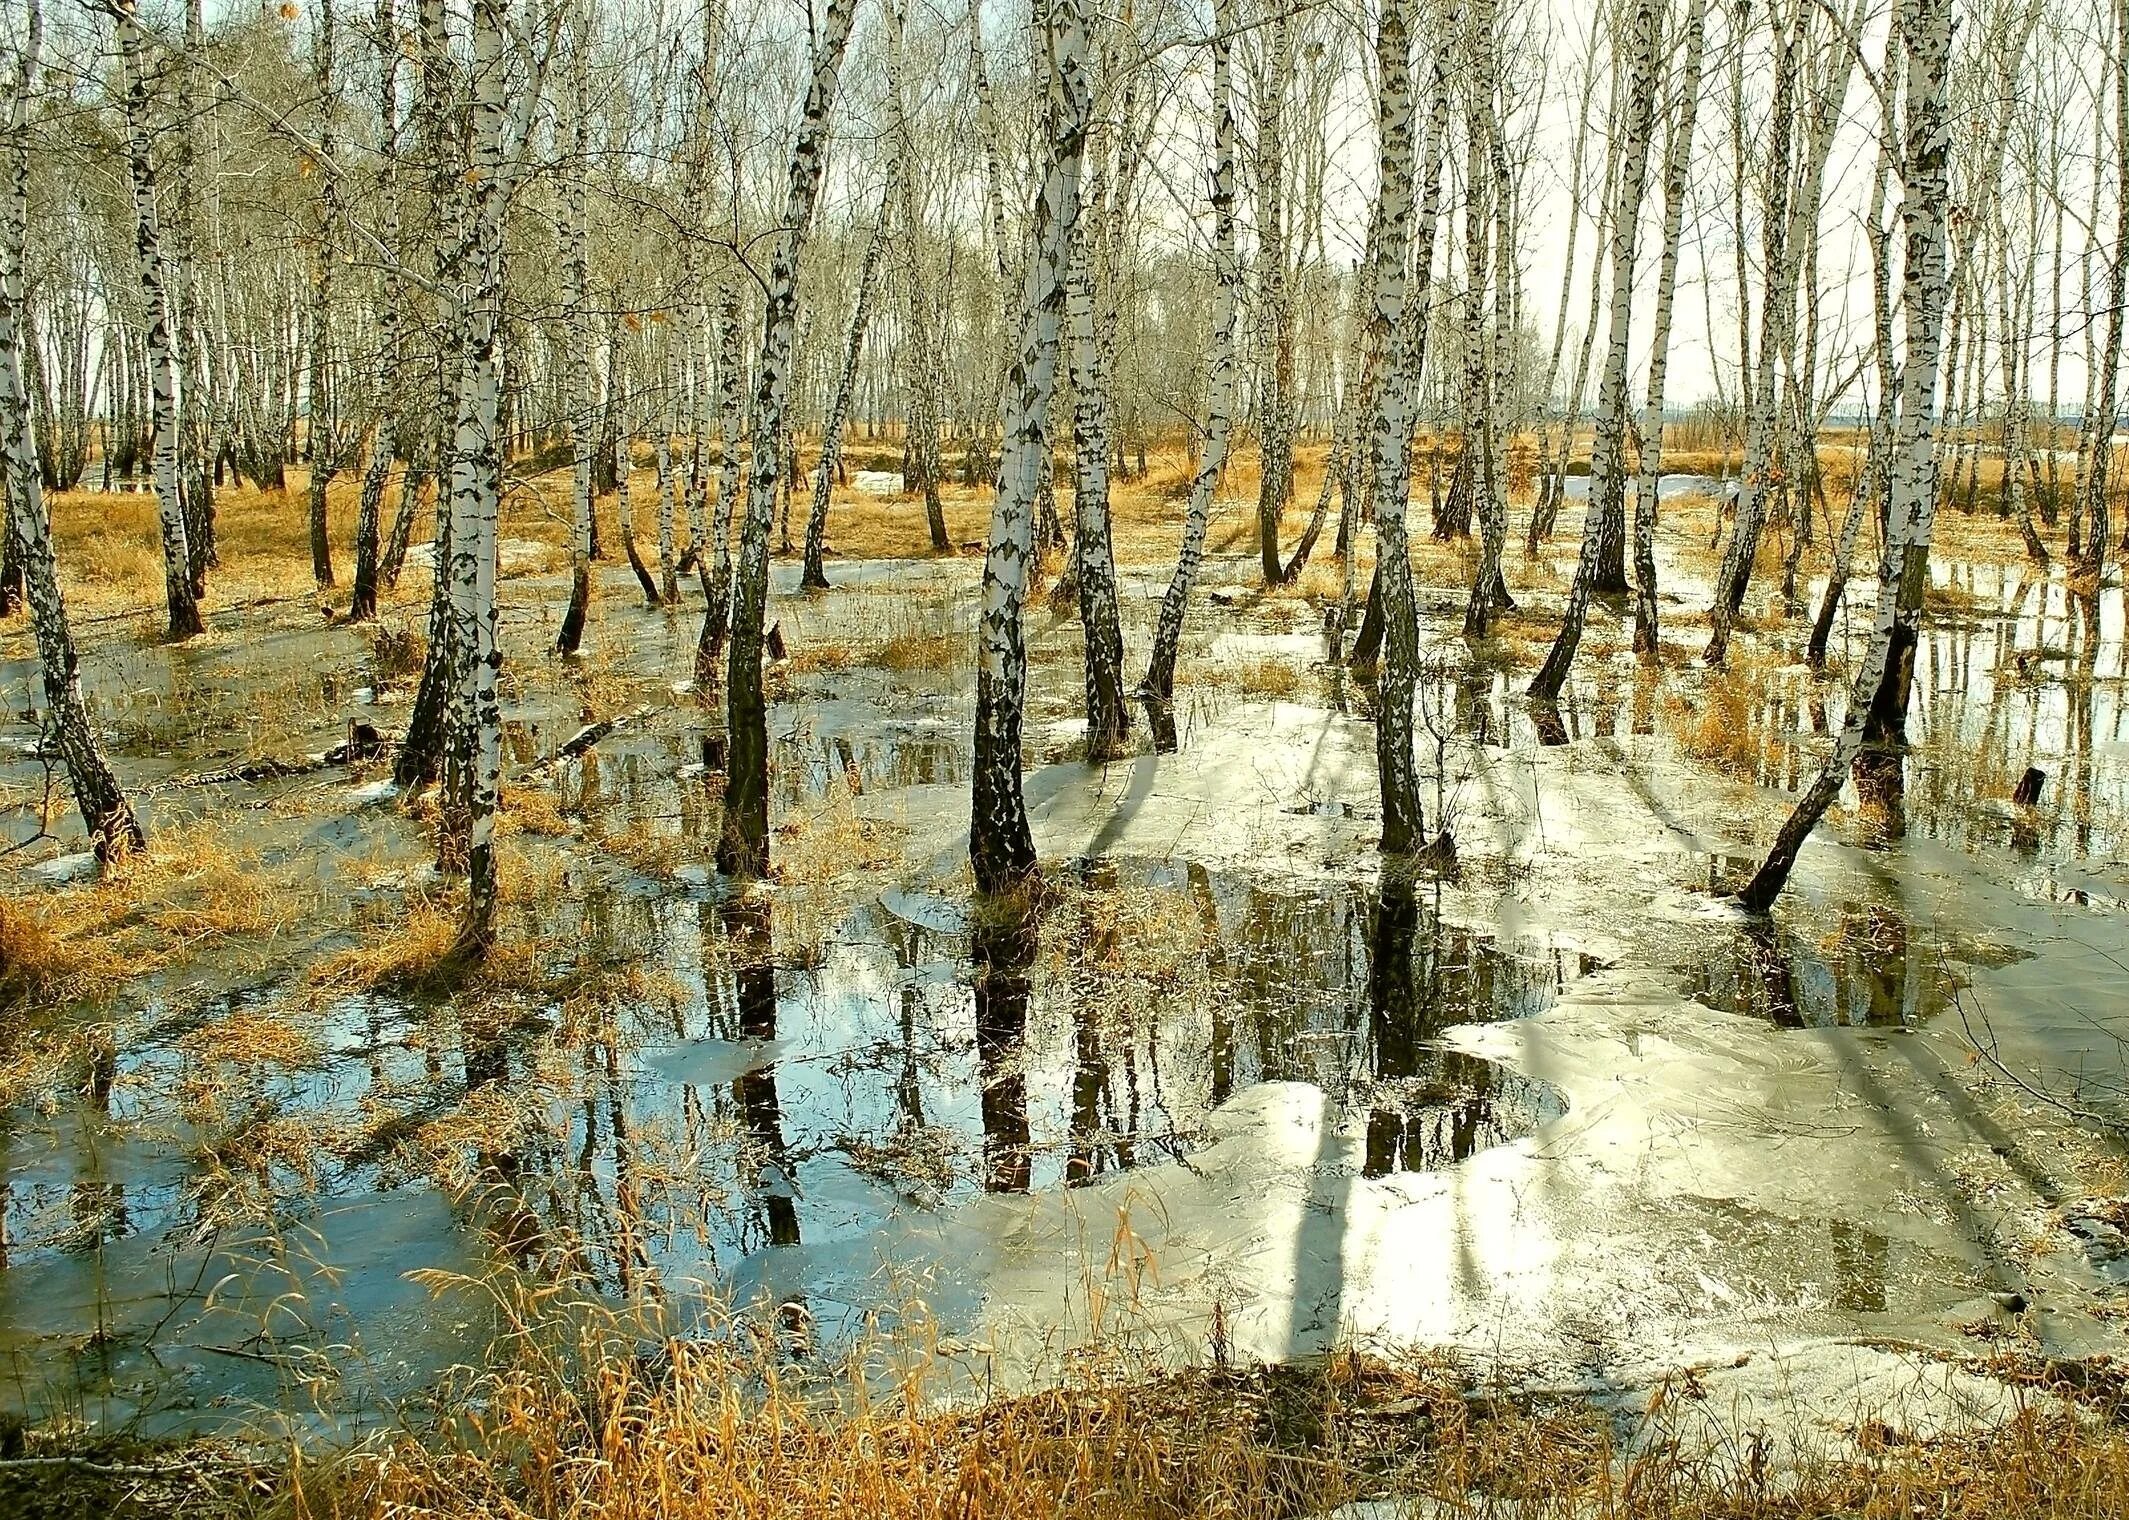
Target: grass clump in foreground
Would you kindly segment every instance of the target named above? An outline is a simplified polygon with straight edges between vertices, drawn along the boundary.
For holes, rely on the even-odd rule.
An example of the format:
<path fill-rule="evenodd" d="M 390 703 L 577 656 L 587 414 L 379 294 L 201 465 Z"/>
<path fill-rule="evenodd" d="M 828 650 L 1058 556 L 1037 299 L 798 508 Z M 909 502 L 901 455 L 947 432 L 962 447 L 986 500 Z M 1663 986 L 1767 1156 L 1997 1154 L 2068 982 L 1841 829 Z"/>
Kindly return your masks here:
<path fill-rule="evenodd" d="M 778 1349 L 746 1334 L 642 1346 L 602 1322 L 550 1352 L 521 1337 L 522 1360 L 450 1391 L 440 1423 L 381 1435 L 352 1450 L 275 1458 L 207 1446 L 122 1451 L 79 1444 L 81 1432 L 32 1433 L 33 1467 L 0 1463 L 0 1515 L 287 1516 L 295 1520 L 518 1520 L 531 1516 L 615 1520 L 791 1520 L 824 1515 L 924 1520 L 1289 1520 L 1364 1499 L 1403 1500 L 1410 1515 L 1535 1520 L 1806 1520 L 1835 1515 L 1857 1520 L 2067 1520 L 2129 1512 L 2129 1443 L 2118 1389 L 2046 1387 L 2000 1427 L 1925 1440 L 1876 1424 L 1861 1432 L 1850 1456 L 1779 1469 L 1759 1435 L 1687 1443 L 1675 1431 L 1699 1422 L 1696 1381 L 1684 1373 L 1655 1396 L 1639 1429 L 1623 1432 L 1588 1404 L 1489 1397 L 1445 1362 L 1392 1363 L 1348 1352 L 1294 1366 L 1138 1374 L 1126 1365 L 1086 1363 L 1070 1385 L 1030 1395 L 933 1404 L 918 1374 L 881 1393 L 824 1384 L 778 1368 Z"/>

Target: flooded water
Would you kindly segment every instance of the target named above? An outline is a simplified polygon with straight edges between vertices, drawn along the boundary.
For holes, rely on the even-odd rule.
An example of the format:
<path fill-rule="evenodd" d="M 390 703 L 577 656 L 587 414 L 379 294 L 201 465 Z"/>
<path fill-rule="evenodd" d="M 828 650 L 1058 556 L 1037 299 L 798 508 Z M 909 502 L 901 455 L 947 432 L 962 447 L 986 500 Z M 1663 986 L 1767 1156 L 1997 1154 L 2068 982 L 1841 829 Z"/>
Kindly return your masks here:
<path fill-rule="evenodd" d="M 1116 1312 L 1095 1282 L 1136 1262 L 1130 1327 L 1173 1356 L 1201 1356 L 1213 1324 L 1238 1354 L 1293 1355 L 1349 1332 L 1460 1346 L 1590 1378 L 1767 1335 L 1957 1344 L 2007 1296 L 2046 1301 L 2042 1345 L 2112 1344 L 2109 1267 L 2061 1223 L 2079 1191 L 2048 1140 L 2006 1132 L 1958 1075 L 1983 1056 L 2058 1104 L 2110 1106 L 2129 1094 L 2109 966 L 2129 952 L 2123 863 L 2122 598 L 1990 566 L 1948 566 L 1918 662 L 1906 836 L 1865 840 L 1845 822 L 1811 852 L 1780 918 L 1749 925 L 1719 903 L 1840 722 L 1841 683 L 1767 661 L 1734 689 L 1695 667 L 1652 681 L 1626 659 L 1587 658 L 1557 714 L 1530 710 L 1510 676 L 1448 644 L 1420 699 L 1429 822 L 1455 831 L 1459 868 L 1414 882 L 1379 875 L 1369 691 L 1317 666 L 1318 638 L 1278 607 L 1194 613 L 1201 670 L 1292 664 L 1289 695 L 1205 680 L 1173 712 L 1174 742 L 1099 768 L 1078 759 L 1072 622 L 1040 620 L 1027 789 L 1051 890 L 1037 910 L 1002 923 L 972 906 L 964 865 L 970 695 L 964 660 L 920 653 L 971 622 L 967 571 L 846 565 L 830 598 L 778 601 L 793 659 L 771 722 L 779 850 L 825 852 L 824 874 L 735 895 L 709 869 L 718 725 L 685 689 L 692 623 L 607 600 L 592 660 L 560 676 L 530 652 L 551 634 L 545 582 L 518 582 L 505 626 L 526 675 L 510 712 L 512 765 L 549 794 L 569 834 L 523 842 L 554 874 L 522 909 L 546 954 L 585 984 L 626 969 L 624 994 L 445 1000 L 339 993 L 217 962 L 156 975 L 63 1014 L 75 1065 L 0 1126 L 0 1403 L 182 1429 L 282 1416 L 337 1429 L 379 1418 L 484 1352 L 499 1323 L 484 1282 L 501 1267 L 616 1301 L 721 1304 L 803 1328 L 800 1355 L 820 1358 L 916 1313 L 970 1375 L 1031 1377 Z M 229 762 L 322 751 L 365 713 L 391 726 L 390 676 L 355 634 L 283 626 L 270 615 L 199 648 L 92 659 L 93 701 L 152 817 L 251 811 L 265 859 L 314 861 L 330 892 L 393 905 L 384 863 L 422 870 L 420 827 L 330 771 L 255 783 L 212 779 Z M 550 760 L 580 722 L 590 681 L 632 719 L 579 759 Z M 2029 765 L 2048 776 L 2037 808 L 2004 800 Z M 878 847 L 879 861 L 838 874 L 835 853 Z M 1151 606 L 1132 597 L 1126 633 L 1141 639 Z M 39 767 L 17 760 L 5 779 L 35 791 Z"/>

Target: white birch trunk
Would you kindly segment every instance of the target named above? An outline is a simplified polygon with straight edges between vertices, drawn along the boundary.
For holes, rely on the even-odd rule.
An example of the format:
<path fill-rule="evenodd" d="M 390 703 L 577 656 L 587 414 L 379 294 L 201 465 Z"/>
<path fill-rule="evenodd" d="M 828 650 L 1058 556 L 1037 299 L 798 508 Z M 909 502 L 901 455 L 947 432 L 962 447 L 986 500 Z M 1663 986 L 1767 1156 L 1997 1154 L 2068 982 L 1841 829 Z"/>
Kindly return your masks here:
<path fill-rule="evenodd" d="M 205 631 L 194 593 L 189 539 L 179 484 L 178 425 L 181 386 L 172 321 L 169 272 L 164 257 L 158 220 L 156 179 L 150 153 L 146 68 L 136 14 L 136 0 L 114 0 L 124 93 L 127 152 L 135 216 L 136 252 L 146 318 L 146 347 L 152 399 L 152 470 L 160 517 L 170 638 L 182 639 Z"/>
<path fill-rule="evenodd" d="M 1655 56 L 1661 34 L 1661 8 L 1656 0 L 1637 0 L 1628 45 L 1625 113 L 1619 127 L 1624 145 L 1611 228 L 1606 360 L 1600 381 L 1582 548 L 1558 636 L 1528 691 L 1536 701 L 1555 702 L 1572 666 L 1586 620 L 1589 601 L 1598 584 L 1608 519 L 1623 515 L 1628 356 L 1635 259 L 1653 123 L 1656 79 Z"/>
<path fill-rule="evenodd" d="M 99 860 L 112 861 L 144 846 L 144 834 L 104 756 L 89 721 L 81 687 L 78 660 L 59 584 L 33 437 L 23 361 L 24 262 L 29 180 L 28 129 L 29 100 L 36 81 L 42 37 L 42 16 L 38 0 L 29 1 L 7 126 L 5 202 L 0 205 L 0 469 L 5 471 L 7 523 L 38 648 L 49 741 L 60 753 L 86 830 Z"/>
<path fill-rule="evenodd" d="M 1232 0 L 1218 0 L 1214 9 L 1213 74 L 1215 141 L 1210 200 L 1214 214 L 1214 283 L 1204 441 L 1194 477 L 1177 564 L 1162 603 L 1142 693 L 1158 702 L 1172 701 L 1175 667 L 1189 595 L 1202 557 L 1214 493 L 1228 453 L 1236 388 L 1235 328 L 1241 278 L 1235 227 L 1237 132 L 1231 76 L 1232 35 L 1235 21 Z"/>
<path fill-rule="evenodd" d="M 799 260 L 818 195 L 840 68 L 853 23 L 856 0 L 828 0 L 815 44 L 811 80 L 791 161 L 787 196 L 767 282 L 764 329 L 755 387 L 751 465 L 727 652 L 728 771 L 723 825 L 717 851 L 718 867 L 730 875 L 757 876 L 768 870 L 769 852 L 766 710 L 761 665 L 768 582 L 769 539 L 783 466 L 783 435 L 797 313 Z"/>
<path fill-rule="evenodd" d="M 1664 405 L 1673 308 L 1705 48 L 1705 0 L 1688 0 L 1679 87 L 1680 97 L 1670 125 L 1664 172 L 1665 202 L 1663 240 L 1651 327 L 1652 340 L 1641 428 L 1642 441 L 1634 503 L 1633 552 L 1635 583 L 1635 651 L 1650 662 L 1660 653 L 1654 544 L 1662 460 Z"/>
<path fill-rule="evenodd" d="M 1952 0 L 1900 0 L 1899 33 L 1904 42 L 1907 110 L 1903 171 L 1902 222 L 1905 236 L 1902 307 L 1906 325 L 1888 521 L 1872 637 L 1857 671 L 1849 705 L 1832 754 L 1779 833 L 1769 855 L 1739 897 L 1748 910 L 1765 913 L 1780 894 L 1803 844 L 1865 754 L 1869 731 L 1895 703 L 1904 706 L 1928 575 L 1928 558 L 1938 497 L 1935 425 L 1943 324 L 1949 289 L 1946 244 L 1950 196 L 1947 79 L 1952 23 Z"/>
<path fill-rule="evenodd" d="M 1402 340 L 1413 215 L 1416 110 L 1413 91 L 1409 0 L 1382 0 L 1376 39 L 1378 94 L 1380 233 L 1368 278 L 1373 294 L 1372 341 L 1389 359 L 1368 433 L 1384 654 L 1377 727 L 1377 756 L 1383 823 L 1380 846 L 1384 854 L 1403 855 L 1426 842 L 1414 750 L 1413 707 L 1417 675 L 1417 618 L 1407 533 L 1407 507 L 1412 403 L 1416 390 L 1406 369 L 1414 354 Z M 1446 62 L 1446 37 L 1437 37 L 1435 53 L 1436 86 Z"/>
<path fill-rule="evenodd" d="M 592 331 L 588 311 L 588 230 L 585 207 L 588 167 L 584 160 L 589 102 L 590 41 L 587 10 L 581 7 L 574 12 L 573 92 L 564 145 L 561 240 L 565 327 L 569 344 L 566 364 L 572 468 L 571 487 L 571 593 L 558 636 L 557 652 L 568 657 L 580 649 L 591 601 L 595 455 L 598 445 L 593 393 Z"/>
<path fill-rule="evenodd" d="M 970 852 L 978 890 L 990 895 L 1007 890 L 1035 876 L 1036 858 L 1021 786 L 1021 731 L 1027 673 L 1023 612 L 1035 557 L 1035 501 L 1048 469 L 1047 420 L 1057 376 L 1069 249 L 1079 211 L 1079 180 L 1092 108 L 1088 33 L 1084 0 L 1046 0 L 1043 24 L 1049 59 L 1047 169 L 1034 215 L 1035 243 L 1021 293 L 1019 347 L 1005 387 L 1005 447 L 987 545 L 980 613 Z"/>

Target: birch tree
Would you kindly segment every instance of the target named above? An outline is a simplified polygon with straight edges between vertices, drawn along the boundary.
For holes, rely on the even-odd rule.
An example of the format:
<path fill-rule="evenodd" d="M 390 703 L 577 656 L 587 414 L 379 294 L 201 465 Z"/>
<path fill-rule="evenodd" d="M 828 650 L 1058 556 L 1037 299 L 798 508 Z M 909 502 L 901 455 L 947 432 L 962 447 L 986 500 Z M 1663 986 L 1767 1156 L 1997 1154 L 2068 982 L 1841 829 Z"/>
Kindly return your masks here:
<path fill-rule="evenodd" d="M 181 381 L 177 361 L 168 269 L 163 248 L 157 205 L 157 181 L 151 155 L 146 64 L 134 0 L 112 0 L 123 81 L 126 146 L 135 217 L 137 265 L 146 325 L 145 343 L 152 399 L 152 470 L 161 526 L 169 638 L 183 639 L 205 631 L 193 586 L 193 567 L 179 479 L 179 416 Z"/>
<path fill-rule="evenodd" d="M 1258 510 L 1260 564 L 1266 585 L 1277 585 L 1285 579 L 1279 544 L 1280 520 L 1293 492 L 1295 337 L 1288 268 L 1286 103 L 1292 87 L 1294 11 L 1280 2 L 1270 23 L 1268 52 L 1258 90 L 1254 169 L 1262 360 L 1259 385 L 1260 480 Z"/>
<path fill-rule="evenodd" d="M 589 101 L 591 43 L 587 8 L 578 6 L 573 15 L 572 97 L 565 132 L 560 236 L 566 330 L 569 350 L 566 361 L 569 407 L 568 424 L 571 458 L 571 591 L 558 636 L 557 651 L 566 657 L 580 649 L 589 613 L 592 588 L 592 539 L 594 515 L 594 460 L 598 447 L 593 410 L 593 341 L 588 309 L 587 167 L 584 158 Z"/>
<path fill-rule="evenodd" d="M 502 661 L 498 638 L 497 571 L 503 440 L 500 435 L 500 330 L 503 293 L 505 215 L 522 160 L 525 131 L 540 95 L 537 67 L 530 82 L 510 80 L 506 50 L 510 0 L 472 0 L 473 89 L 464 269 L 461 375 L 451 463 L 450 608 L 454 631 L 453 760 L 463 778 L 468 899 L 457 947 L 465 954 L 482 955 L 491 941 L 498 888 L 493 823 L 500 795 L 502 762 L 498 682 Z"/>
<path fill-rule="evenodd" d="M 1110 528 L 1110 427 L 1112 418 L 1107 371 L 1095 313 L 1096 302 L 1082 224 L 1073 237 L 1067 302 L 1071 331 L 1070 376 L 1074 393 L 1076 598 L 1081 619 L 1088 760 L 1101 761 L 1119 753 L 1129 726 L 1122 675 L 1123 646 L 1116 592 L 1116 578 Z"/>
<path fill-rule="evenodd" d="M 1035 557 L 1035 504 L 1049 467 L 1046 426 L 1056 383 L 1070 249 L 1079 213 L 1080 175 L 1093 106 L 1085 0 L 1044 0 L 1042 18 L 1048 65 L 1046 171 L 1034 212 L 1035 240 L 1019 300 L 1019 343 L 1006 379 L 1003 460 L 990 523 L 981 595 L 969 854 L 979 892 L 994 896 L 1034 879 L 1037 861 L 1023 795 L 1021 740 L 1027 676 L 1024 608 Z"/>
<path fill-rule="evenodd" d="M 1632 542 L 1635 589 L 1634 651 L 1650 662 L 1659 654 L 1659 626 L 1654 548 L 1663 450 L 1664 409 L 1673 311 L 1683 225 L 1704 58 L 1706 0 L 1687 0 L 1677 100 L 1670 117 L 1665 157 L 1663 238 L 1651 324 L 1651 347 L 1641 428 L 1641 449 L 1635 487 Z"/>
<path fill-rule="evenodd" d="M 799 261 L 818 196 L 842 60 L 852 29 L 856 0 L 828 0 L 815 41 L 810 80 L 792 156 L 781 224 L 765 287 L 766 310 L 755 384 L 750 471 L 727 645 L 727 776 L 723 822 L 717 849 L 717 866 L 730 875 L 759 876 L 769 867 L 766 705 L 761 668 L 768 581 L 769 539 L 783 463 L 783 439 L 797 311 Z"/>
<path fill-rule="evenodd" d="M 801 586 L 810 589 L 829 589 L 824 569 L 825 534 L 832 487 L 840 471 L 841 448 L 890 227 L 891 211 L 903 171 L 899 153 L 890 163 L 878 213 L 864 251 L 841 365 L 822 429 L 822 444 L 806 531 Z"/>
<path fill-rule="evenodd" d="M 1847 710 L 1832 753 L 1783 826 L 1763 863 L 1739 896 L 1747 910 L 1765 913 L 1784 888 L 1802 845 L 1841 791 L 1852 768 L 1865 761 L 1880 772 L 1900 764 L 1895 717 L 1904 712 L 1928 579 L 1928 557 L 1939 493 L 1936 417 L 1943 326 L 1949 291 L 1946 244 L 1950 197 L 1947 80 L 1952 24 L 1952 0 L 1900 0 L 1897 25 L 1905 56 L 1905 101 L 1901 218 L 1904 235 L 1902 309 L 1905 327 L 1888 519 L 1872 635 L 1856 674 Z"/>
<path fill-rule="evenodd" d="M 1142 693 L 1161 703 L 1172 701 L 1175 667 L 1190 591 L 1202 559 L 1214 492 L 1228 455 L 1236 382 L 1235 327 L 1241 279 L 1235 228 L 1237 134 L 1232 87 L 1232 38 L 1234 17 L 1231 0 L 1218 0 L 1214 8 L 1213 72 L 1214 151 L 1210 191 L 1214 222 L 1212 262 L 1214 283 L 1204 439 L 1193 480 L 1176 567 L 1163 598 Z"/>
<path fill-rule="evenodd" d="M 78 658 L 60 590 L 32 431 L 23 360 L 24 271 L 29 181 L 29 106 L 38 78 L 42 40 L 42 12 L 39 0 L 28 0 L 25 28 L 11 90 L 6 149 L 6 199 L 0 210 L 0 466 L 5 472 L 8 544 L 19 571 L 38 650 L 47 735 L 60 756 L 97 859 L 108 862 L 145 847 L 143 831 L 107 762 L 89 720 L 81 686 Z"/>
<path fill-rule="evenodd" d="M 1413 743 L 1418 654 L 1417 612 L 1406 527 L 1413 385 L 1406 369 L 1411 350 L 1394 351 L 1402 341 L 1413 214 L 1415 110 L 1409 0 L 1382 0 L 1377 29 L 1380 237 L 1368 278 L 1373 295 L 1371 342 L 1392 356 L 1368 432 L 1384 649 L 1377 721 L 1377 754 L 1383 821 L 1380 848 L 1384 854 L 1409 854 L 1426 842 Z M 1436 90 L 1442 89 L 1446 31 L 1435 47 Z"/>
<path fill-rule="evenodd" d="M 336 465 L 329 388 L 335 249 L 339 217 L 334 132 L 336 111 L 334 69 L 336 34 L 334 0 L 321 0 L 315 7 L 312 84 L 318 117 L 314 138 L 318 148 L 315 173 L 320 185 L 314 231 L 307 389 L 308 525 L 314 583 L 323 591 L 335 586 L 327 512 L 327 493 Z"/>
<path fill-rule="evenodd" d="M 1528 691 L 1533 700 L 1555 702 L 1569 672 L 1585 625 L 1590 598 L 1599 585 L 1607 536 L 1615 534 L 1624 509 L 1628 363 L 1636 250 L 1654 114 L 1657 51 L 1661 32 L 1661 7 L 1657 0 L 1635 0 L 1634 18 L 1627 37 L 1625 112 L 1620 128 L 1624 146 L 1611 224 L 1609 326 L 1605 363 L 1600 382 L 1581 553 L 1558 635 Z"/>

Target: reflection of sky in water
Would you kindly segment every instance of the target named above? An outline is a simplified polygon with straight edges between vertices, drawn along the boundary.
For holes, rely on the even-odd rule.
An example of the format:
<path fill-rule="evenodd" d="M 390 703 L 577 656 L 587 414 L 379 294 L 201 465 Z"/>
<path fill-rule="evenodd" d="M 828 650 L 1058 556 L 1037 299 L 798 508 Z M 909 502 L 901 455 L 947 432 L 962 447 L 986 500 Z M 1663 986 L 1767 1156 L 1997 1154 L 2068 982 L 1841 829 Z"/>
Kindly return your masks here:
<path fill-rule="evenodd" d="M 975 966 L 954 905 L 909 893 L 857 908 L 803 969 L 760 964 L 760 927 L 740 905 L 666 894 L 608 895 L 546 911 L 578 922 L 573 936 L 587 956 L 645 954 L 673 975 L 680 999 L 620 1009 L 611 1029 L 581 1030 L 563 1058 L 550 1053 L 545 1020 L 483 1031 L 380 997 L 341 998 L 326 1010 L 319 1069 L 222 1077 L 218 1124 L 229 1132 L 290 1115 L 330 1127 L 373 1124 L 380 1104 L 416 1123 L 474 1106 L 468 1094 L 506 1095 L 520 1123 L 506 1149 L 464 1148 L 508 1179 L 513 1205 L 489 1197 L 471 1241 L 433 1244 L 447 1258 L 482 1238 L 542 1271 L 566 1271 L 608 1290 L 710 1282 L 804 1299 L 825 1332 L 851 1324 L 887 1296 L 876 1235 L 902 1217 L 965 1204 L 990 1189 L 1050 1191 L 1187 1152 L 1212 1107 L 1259 1081 L 1301 1078 L 1321 1085 L 1379 1173 L 1443 1165 L 1527 1131 L 1560 1109 L 1541 1086 L 1432 1044 L 1449 1024 L 1540 1012 L 1587 964 L 1568 954 L 1506 952 L 1483 935 L 1441 927 L 1430 903 L 1403 909 L 1405 991 L 1374 983 L 1369 967 L 1382 925 L 1370 894 L 1344 887 L 1283 887 L 1174 865 L 1110 872 L 1220 943 L 1214 972 L 1170 986 L 1071 965 L 1075 942 L 1106 952 L 1099 883 L 1026 966 Z M 113 1252 L 135 1260 L 130 1307 L 116 1314 L 121 1341 L 163 1318 L 167 1290 L 207 1271 L 201 1244 L 233 1245 L 247 1231 L 203 1232 L 194 1149 L 213 1138 L 172 1096 L 205 1075 L 183 1040 L 199 1015 L 164 1019 L 112 1063 L 101 1115 L 93 1101 L 13 1128 L 6 1150 L 7 1320 L 19 1348 L 80 1329 L 81 1303 L 47 1294 Z M 280 1251 L 332 1261 L 339 1246 L 314 1225 L 383 1188 L 427 1189 L 385 1141 L 307 1180 L 280 1168 L 269 1179 L 288 1207 Z M 189 1366 L 188 1331 L 269 1311 L 288 1274 L 213 1261 L 221 1311 L 195 1322 L 196 1298 L 163 1334 L 162 1358 Z M 380 1290 L 356 1278 L 425 1264 L 416 1239 L 333 1285 L 329 1302 L 352 1308 Z M 141 1288 L 156 1261 L 168 1280 Z"/>
<path fill-rule="evenodd" d="M 474 1270 L 497 1249 L 610 1290 L 709 1280 L 804 1303 L 830 1336 L 895 1293 L 878 1266 L 901 1230 L 1002 1188 L 1045 1194 L 1192 1152 L 1212 1110 L 1263 1083 L 1313 1083 L 1368 1177 L 1435 1169 L 1525 1133 L 1560 1111 L 1550 1090 L 1434 1041 L 1445 1027 L 1534 1015 L 1591 966 L 1570 953 L 1444 926 L 1427 900 L 1385 916 L 1367 889 L 1119 862 L 1115 883 L 1195 922 L 1212 965 L 1171 981 L 1086 970 L 1071 951 L 1100 948 L 1105 924 L 1067 905 L 1031 965 L 976 965 L 959 906 L 914 892 L 861 903 L 809 954 L 766 967 L 747 943 L 762 931 L 712 895 L 629 874 L 538 909 L 549 931 L 593 957 L 647 960 L 677 989 L 552 1046 L 553 1012 L 486 1031 L 388 998 L 343 998 L 324 1007 L 317 1069 L 221 1074 L 213 1131 L 176 1100 L 202 1072 L 183 1035 L 225 1008 L 144 1011 L 73 1103 L 11 1115 L 2 1138 L 0 1347 L 19 1368 L 8 1403 L 80 1383 L 132 1403 L 186 1406 L 228 1391 L 266 1398 L 291 1372 L 257 1357 L 328 1338 L 373 1348 L 378 1392 L 413 1385 L 469 1346 L 480 1316 L 432 1311 L 404 1274 L 434 1264 Z M 1912 717 L 1911 827 L 1951 843 L 2031 853 L 2030 895 L 2057 894 L 2050 862 L 2111 855 L 2129 809 L 2121 733 L 2122 591 L 2080 605 L 2058 580 L 2022 579 L 2020 568 L 1937 566 L 1944 603 L 1925 630 Z M 1880 907 L 1838 904 L 1831 933 L 1724 934 L 1698 948 L 1686 988 L 1704 1003 L 1782 1024 L 1916 1025 L 1945 1004 L 1934 942 Z M 454 1113 L 469 1090 L 507 1095 L 516 1121 L 507 1150 L 483 1157 L 509 1180 L 510 1207 L 452 1208 L 384 1141 L 308 1177 L 276 1164 L 259 1186 L 286 1204 L 287 1229 L 259 1244 L 201 1225 L 199 1146 L 284 1117 L 373 1130 L 379 1109 L 402 1115 L 404 1132 Z M 786 708 L 772 731 L 783 806 L 808 807 L 834 785 L 870 794 L 967 784 L 965 694 L 952 679 L 914 682 L 884 702 L 852 675 L 848 692 Z M 1535 723 L 1510 675 L 1466 669 L 1428 690 L 1435 725 L 1481 747 L 1666 735 L 1664 693 L 1603 660 L 1583 661 L 1554 733 Z M 559 806 L 613 830 L 704 837 L 714 817 L 699 784 L 706 724 L 674 733 L 625 731 L 556 775 Z M 1768 674 L 1758 783 L 1794 790 L 1840 719 L 1841 690 L 1788 667 Z M 2028 763 L 2050 773 L 2035 836 L 2020 838 L 1999 802 Z M 1854 1231 L 1833 1244 L 1866 1287 L 1884 1240 Z M 528 761 L 572 726 L 560 710 L 516 731 Z M 1220 723 L 1226 703 L 1195 692 L 1180 713 L 1182 730 Z M 1851 640 L 1867 629 L 1868 586 L 1846 615 Z"/>

